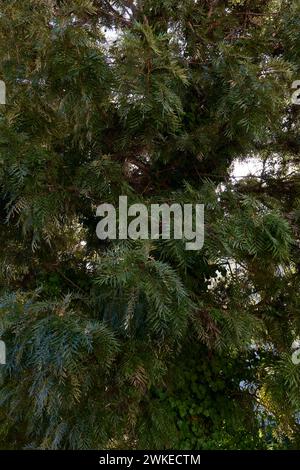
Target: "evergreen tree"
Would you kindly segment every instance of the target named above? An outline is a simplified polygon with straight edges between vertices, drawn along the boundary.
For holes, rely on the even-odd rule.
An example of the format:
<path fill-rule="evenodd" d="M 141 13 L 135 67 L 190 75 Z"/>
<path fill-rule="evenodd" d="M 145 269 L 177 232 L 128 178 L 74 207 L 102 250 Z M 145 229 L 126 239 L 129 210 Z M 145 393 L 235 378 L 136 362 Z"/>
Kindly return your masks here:
<path fill-rule="evenodd" d="M 0 336 L 7 346 L 7 364 L 0 367 L 0 431 L 2 448 L 77 449 L 137 448 L 230 449 L 292 448 L 299 446 L 300 366 L 292 363 L 291 343 L 300 336 L 300 252 L 299 107 L 291 103 L 292 82 L 300 78 L 300 8 L 297 0 L 26 0 L 0 0 L 0 79 L 6 83 L 6 106 L 0 104 Z M 105 202 L 118 206 L 119 195 L 127 195 L 129 202 L 205 203 L 205 242 L 202 251 L 186 251 L 183 240 L 99 241 L 96 235 L 96 207 Z M 262 174 L 246 178 L 230 178 L 232 162 L 252 156 L 263 161 Z"/>

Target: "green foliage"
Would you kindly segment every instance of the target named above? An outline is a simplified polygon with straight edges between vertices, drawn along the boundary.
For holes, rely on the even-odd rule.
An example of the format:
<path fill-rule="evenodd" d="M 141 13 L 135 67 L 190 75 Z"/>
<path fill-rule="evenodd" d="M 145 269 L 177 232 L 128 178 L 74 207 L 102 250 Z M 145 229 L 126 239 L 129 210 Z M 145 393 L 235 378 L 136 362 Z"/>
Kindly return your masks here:
<path fill-rule="evenodd" d="M 240 383 L 242 379 L 252 375 L 249 370 L 255 363 L 251 355 L 239 357 L 237 355 L 211 356 L 210 361 L 200 361 L 195 358 L 195 350 L 201 354 L 196 345 L 187 349 L 188 367 L 186 359 L 171 370 L 176 377 L 177 381 L 175 388 L 173 383 L 172 388 L 160 392 L 161 401 L 167 401 L 171 414 L 175 418 L 178 439 L 176 448 L 185 449 L 256 449 L 267 448 L 267 441 L 262 439 L 259 434 L 260 425 L 258 420 L 253 414 L 254 400 L 247 390 L 241 390 Z"/>
<path fill-rule="evenodd" d="M 300 336 L 300 262 L 299 109 L 291 104 L 291 82 L 299 78 L 299 4 L 286 0 L 197 1 L 193 0 L 115 0 L 29 1 L 0 0 L 0 77 L 7 85 L 7 104 L 0 107 L 0 336 L 7 344 L 7 365 L 1 366 L 0 415 L 1 448 L 68 449 L 173 449 L 266 449 L 299 447 L 299 367 L 291 362 L 291 343 Z M 201 251 L 186 251 L 184 240 L 101 241 L 96 238 L 96 207 L 105 201 L 117 205 L 120 194 L 128 196 L 130 203 L 174 202 L 205 205 L 205 244 Z M 229 177 L 233 163 L 251 156 L 262 162 L 262 174 L 249 177 Z"/>

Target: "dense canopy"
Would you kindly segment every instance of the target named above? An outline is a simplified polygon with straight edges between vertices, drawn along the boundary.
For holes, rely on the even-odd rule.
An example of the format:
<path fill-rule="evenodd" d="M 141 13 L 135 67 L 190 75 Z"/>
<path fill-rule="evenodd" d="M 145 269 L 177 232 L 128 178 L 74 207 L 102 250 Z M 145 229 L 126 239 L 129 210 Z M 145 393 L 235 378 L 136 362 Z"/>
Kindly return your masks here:
<path fill-rule="evenodd" d="M 300 79 L 300 3 L 292 0 L 0 0 L 0 79 L 6 84 L 6 105 L 0 105 L 0 336 L 7 346 L 7 364 L 0 366 L 0 446 L 4 449 L 256 449 L 299 448 L 300 366 L 292 361 L 292 345 L 300 336 L 300 106 L 292 103 L 293 82 Z M 131 203 L 175 202 L 205 204 L 205 241 L 202 250 L 186 251 L 183 240 L 98 240 L 96 209 L 102 203 L 118 204 L 119 195 L 126 195 Z M 258 165 L 248 177 L 232 171 L 234 163 L 249 160 Z"/>

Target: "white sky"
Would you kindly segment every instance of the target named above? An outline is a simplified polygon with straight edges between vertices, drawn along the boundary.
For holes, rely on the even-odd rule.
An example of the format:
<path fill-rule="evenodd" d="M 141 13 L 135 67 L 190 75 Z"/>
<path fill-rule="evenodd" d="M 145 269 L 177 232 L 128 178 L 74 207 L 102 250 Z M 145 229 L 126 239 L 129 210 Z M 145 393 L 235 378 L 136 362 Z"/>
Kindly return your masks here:
<path fill-rule="evenodd" d="M 232 166 L 232 170 L 231 172 L 234 177 L 243 177 L 251 175 L 260 175 L 263 169 L 263 165 L 262 161 L 257 158 L 253 157 L 249 157 L 249 158 L 241 160 L 237 160 L 233 162 Z"/>

